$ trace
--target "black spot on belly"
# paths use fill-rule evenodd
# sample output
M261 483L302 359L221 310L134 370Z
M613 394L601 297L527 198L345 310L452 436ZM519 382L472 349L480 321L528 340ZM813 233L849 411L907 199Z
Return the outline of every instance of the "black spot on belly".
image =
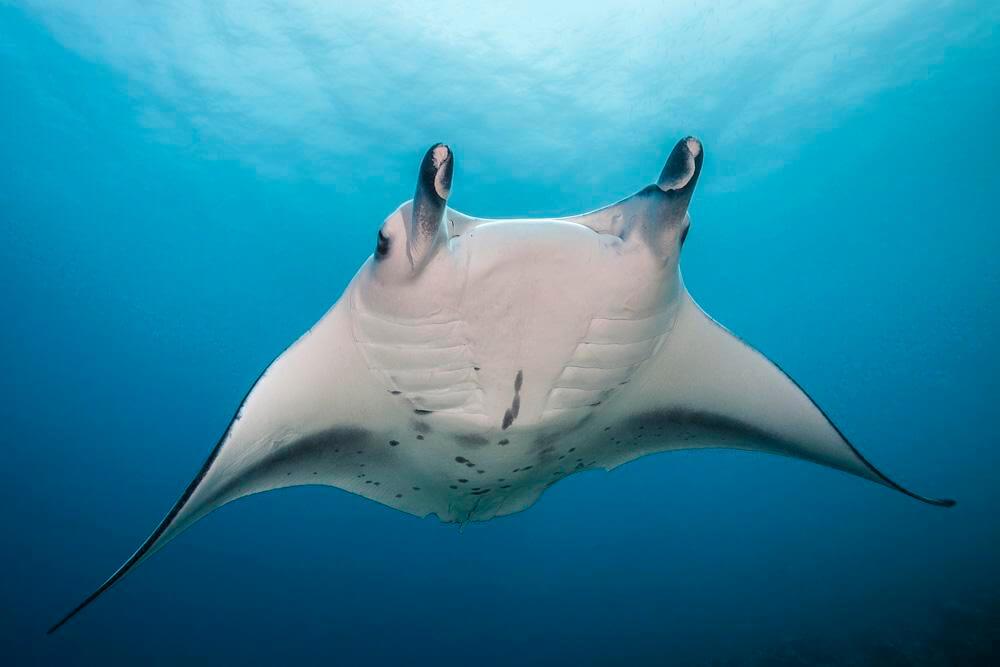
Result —
M400 395L402 392L398 390L390 390L390 392L389 393L393 395Z
M459 463L467 463L468 461L465 457L459 456L455 456L455 461Z
M390 440L389 443L390 446L395 447L399 445L399 441L395 440Z
M509 444L509 440L506 438L499 440L498 444L501 446L505 446L505 445Z
M416 409L415 408L414 413L420 416L424 416L428 415L432 413L432 411L428 410L420 409Z
M472 494L478 496L483 495L490 492L492 490L487 488L488 489L484 489L477 491L473 491Z
M519 393L523 383L523 370L518 370L515 376L514 383L514 395L512 401L511 407L505 411L501 425L502 430L505 430L511 426L516 419L519 413L520 403L520 398Z
M424 435L420 434L419 433L416 437L417 440L425 440Z

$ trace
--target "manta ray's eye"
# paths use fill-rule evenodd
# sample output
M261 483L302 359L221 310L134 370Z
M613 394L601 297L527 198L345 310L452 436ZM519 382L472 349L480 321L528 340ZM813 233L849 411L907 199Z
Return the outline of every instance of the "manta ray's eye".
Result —
M390 243L389 239L381 230L378 232L377 243L375 253L376 257L381 258L388 254Z

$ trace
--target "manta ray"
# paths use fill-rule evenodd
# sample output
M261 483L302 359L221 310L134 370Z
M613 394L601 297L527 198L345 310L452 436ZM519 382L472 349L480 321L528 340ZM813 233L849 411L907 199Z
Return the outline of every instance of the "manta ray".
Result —
M651 453L694 448L735 448L796 457L856 475L934 505L951 506L954 501L923 497L901 486L874 467L797 384L774 363L705 314L687 292L678 263L691 222L688 209L703 164L703 144L691 136L676 143L655 183L616 203L591 212L564 218L483 220L448 207L455 157L444 143L432 146L421 161L414 198L400 205L380 226L374 249L334 306L260 375L198 473L152 534L109 579L48 631L54 631L200 518L237 498L284 487L313 484L333 486L419 517L435 515L443 522L483 521L527 509L551 486L577 472L614 467Z

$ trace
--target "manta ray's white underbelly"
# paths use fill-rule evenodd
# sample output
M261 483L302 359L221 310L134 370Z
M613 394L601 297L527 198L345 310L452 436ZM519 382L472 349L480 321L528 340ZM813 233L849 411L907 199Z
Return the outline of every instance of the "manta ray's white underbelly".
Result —
M538 257L511 262L509 257L478 256L469 266L462 290L435 312L421 317L404 317L375 312L357 292L351 299L353 335L372 374L393 394L407 401L414 412L448 418L458 431L469 433L499 432L577 422L611 398L656 351L670 331L675 309L654 290L647 299L636 299L636 285L621 274L620 257L612 272L604 270L604 254L614 251L594 242L593 261L580 263L578 252L564 261L558 250L542 242L531 245Z

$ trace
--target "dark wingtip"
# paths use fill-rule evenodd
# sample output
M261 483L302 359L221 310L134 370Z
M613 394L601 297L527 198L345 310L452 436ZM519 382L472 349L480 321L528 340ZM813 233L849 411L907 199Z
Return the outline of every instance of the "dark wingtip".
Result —
M933 505L946 508L950 508L956 506L956 501L952 499L943 499L921 498L926 502Z
M160 528L149 537L135 554L131 557L110 577L98 588L73 609L47 630L46 634L51 635L115 584L137 564L148 549L158 538L164 527L173 516L168 516L161 524Z
M226 429L193 480L189 484L182 495L154 531L130 557L98 588L73 609L47 630L46 635L51 635L125 576L146 557L178 516L208 472L225 443L245 404L253 390L277 359L277 356L258 376L252 384L240 404Z
M70 618L72 614L65 617L52 626L46 631L46 635L51 635L55 632Z
M767 360L780 372L811 402L814 407L825 419L830 427L835 431L842 441L858 459L877 479L872 481L878 481L887 487L900 492L907 496L930 505L946 508L956 506L956 501L952 499L942 499L927 497L914 492L898 483L889 477L867 459L852 443L819 405L798 382L773 361L769 359Z
M79 612L93 601L104 589L103 587L90 596L68 613L46 631L46 635L51 635L55 632Z

